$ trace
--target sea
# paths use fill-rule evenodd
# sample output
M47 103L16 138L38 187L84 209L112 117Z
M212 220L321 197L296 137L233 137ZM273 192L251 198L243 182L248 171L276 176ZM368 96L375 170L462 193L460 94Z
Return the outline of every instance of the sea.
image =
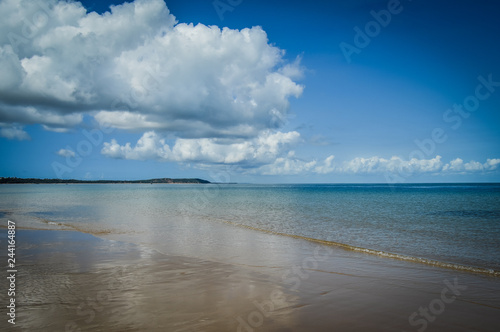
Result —
M260 243L247 243L256 237L248 237L249 232L260 234L273 234L273 238L287 238L330 246L349 251L446 268L500 276L500 184L451 184L241 184L22 184L0 185L0 218L15 220L18 226L28 228L71 229L114 239L131 241L180 255L217 258L221 252L237 254L239 249L252 252L252 246L265 245L269 254L274 250L288 250L279 247L279 243L268 243L269 236Z

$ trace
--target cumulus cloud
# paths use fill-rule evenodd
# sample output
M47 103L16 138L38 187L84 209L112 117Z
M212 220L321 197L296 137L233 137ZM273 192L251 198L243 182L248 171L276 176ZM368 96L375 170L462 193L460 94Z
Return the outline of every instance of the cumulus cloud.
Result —
M324 160L323 164L319 165L314 169L315 173L321 174L325 174L333 172L335 170L335 166L333 163L335 157L332 155L331 155Z
M28 106L15 106L4 104L0 99L0 117L3 121L12 123L35 124L42 124L43 128L50 131L54 131L58 132L67 131L67 129L80 123L83 119L83 115L78 113L68 114L58 114L58 113L41 107L39 108Z
M439 171L442 167L441 156L437 156L431 159L418 159L414 158L410 160L405 160L399 157L394 156L389 159L383 158L376 156L368 158L362 158L358 157L344 163L342 167L338 170L347 173L381 173L388 172L411 173L422 173Z
M317 162L316 160L306 161L295 158L293 154L290 156L277 158L272 164L262 166L255 170L256 173L273 175L282 174L302 174L307 173L326 174L330 173L343 174L393 174L397 176L409 176L423 174L472 173L492 171L497 170L500 164L500 159L488 159L484 164L473 160L465 164L462 159L458 158L445 164L442 161L442 156L437 156L430 159L417 159L405 160L399 157L395 156L388 159L376 156L367 158L357 157L351 160L336 163L334 162L335 156L331 155L321 162Z
M10 140L30 140L31 138L27 132L22 129L22 127L15 126L11 126L6 124L0 124L0 136L6 138Z
M484 163L482 163L472 160L466 164L461 158L457 158L444 165L442 170L445 172L457 172L459 173L472 172L493 171L497 169L500 164L500 159L489 159Z
M0 136L10 139L25 140L30 138L23 126L39 123L46 130L61 132L81 125L85 116L99 125L143 134L137 142L118 142L116 138L104 143L101 153L111 158L169 161L187 163L237 165L242 172L266 174L342 173L361 174L396 172L408 174L435 173L487 172L498 169L500 159L489 159L483 163L456 159L444 164L440 156L426 160L374 157L337 161L333 155L321 160L306 160L296 157L292 149L303 140L297 131L284 132L282 128L287 119L290 100L301 95L304 87L297 83L304 71L300 64L300 57L291 61L285 61L285 52L272 44L261 27L246 28L241 30L178 22L163 0L140 0L111 7L111 11L101 14L87 11L79 2L60 0L33 1L29 0L1 0L0 6ZM66 158L75 156L75 151L62 149L56 153ZM328 145L319 135L311 140L317 145Z
M61 149L56 153L60 156L65 157L75 157L75 155L76 155L74 151L67 149Z
M284 51L270 44L261 26L239 30L210 26L179 23L169 11L163 0L140 0L111 7L111 11L100 15L94 12L88 13L80 3L60 1L3 0L0 6L0 122L29 124L42 123L46 129L59 131L81 124L84 114L91 116L99 123L126 130L167 132L180 138L255 138L270 129L279 129L286 119L291 96L299 97L304 88L293 80L301 77L300 59L290 63L284 62Z
M486 163L484 165L486 170L496 170L500 164L500 158L495 158L497 159L487 159Z
M263 166L255 170L254 173L257 173L265 175L294 175L308 172L316 165L316 161L311 161L307 162L299 159L293 158L281 157L276 159L273 163Z
M358 175L369 174L392 175L396 177L405 177L423 174L437 174L458 173L462 174L492 171L497 170L500 164L500 159L489 159L484 163L473 161L465 163L459 158L453 160L446 164L443 164L441 156L437 156L431 159L417 159L405 160L396 156L387 159L376 156L367 158L357 157L351 160L336 163L334 162L335 156L331 155L321 162L315 160L309 161L296 158L293 153L289 153L289 155L276 158L274 162L258 167L250 172L267 175L322 174L334 173L337 174L353 174Z
M409 176L421 174L441 174L453 172L457 173L487 171L496 170L500 164L500 159L489 159L484 163L473 161L464 164L462 159L458 158L444 164L440 155L430 159L414 159L407 160L394 156L388 159L376 156L367 158L359 157L345 161L335 162L335 156L331 155L322 160L305 160L296 156L293 148L303 141L297 131L285 132L267 130L252 139L198 138L168 140L160 134L153 131L145 132L135 144L128 142L121 145L114 139L104 143L101 153L107 157L119 159L169 161L184 163L189 163L193 162L206 167L223 164L236 166L235 170L243 173L269 175L326 174L332 173L341 174L391 174Z
M247 164L256 165L273 162L278 157L287 151L290 146L296 144L300 139L300 134L294 131L285 133L266 131L251 140L242 140L237 141L220 138L178 139L170 146L162 136L152 130L143 134L134 146L129 142L121 146L115 139L104 143L101 153L109 157L122 159L141 160L153 159L162 161L195 162L217 164Z
M330 165L329 170L333 172L356 174L373 174L380 173L402 175L408 176L427 173L427 174L468 173L491 171L496 170L500 164L500 159L488 159L484 164L473 160L465 164L462 159L457 158L445 164L439 155L430 159L418 159L414 158L409 160L405 160L399 157L394 156L389 159L376 156L368 158L357 157L349 161L346 161L336 167Z
M446 171L459 172L464 170L463 161L461 158L456 158L443 166L443 171Z

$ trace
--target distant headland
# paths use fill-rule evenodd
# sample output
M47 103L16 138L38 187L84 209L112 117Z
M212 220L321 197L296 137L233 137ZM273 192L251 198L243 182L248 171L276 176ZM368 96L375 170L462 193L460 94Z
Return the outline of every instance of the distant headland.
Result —
M156 184L209 184L212 182L197 178L180 178L176 179L170 178L160 178L141 180L87 180L65 179L50 179L28 178L6 177L0 177L0 184L121 184L135 184L140 183L151 184L155 183Z

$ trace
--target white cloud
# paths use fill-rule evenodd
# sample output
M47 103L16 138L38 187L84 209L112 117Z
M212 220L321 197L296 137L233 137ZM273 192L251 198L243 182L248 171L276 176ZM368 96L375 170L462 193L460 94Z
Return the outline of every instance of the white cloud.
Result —
M15 126L11 126L4 124L0 124L0 136L6 138L10 140L30 140L31 138L27 132L22 129L22 127Z
M335 169L335 165L334 167L333 162L335 157L332 155L328 157L327 157L323 163L324 164L319 165L314 169L315 173L324 174L330 173L334 171Z
M458 158L444 165L441 156L437 156L431 159L425 159L421 160L417 159L405 160L396 156L387 159L376 156L367 158L359 157L336 164L334 162L335 157L331 155L322 162L300 160L292 156L278 158L275 162L261 167L255 170L255 173L266 174L296 174L307 173L326 174L330 173L343 174L393 174L399 176L411 176L421 174L443 174L452 172L465 174L470 173L496 170L500 164L500 159L489 159L484 163L473 161L464 164L462 159Z
M458 173L462 174L496 170L500 164L500 159L488 159L484 164L473 160L465 164L462 159L458 158L452 160L448 163L444 164L441 156L437 156L431 159L418 159L414 158L410 160L406 160L395 156L389 159L386 159L376 156L368 158L355 158L349 161L344 162L342 166L338 167L332 167L331 171L343 173L362 174L385 173L391 173L404 176L408 176L426 173L433 174Z
M75 152L71 150L67 149L61 149L56 153L60 156L65 157L75 157Z
M41 124L47 130L58 131L65 130L78 124L82 121L84 115L77 113L60 114L43 107L36 108L31 106L14 106L3 103L0 98L0 119L7 123L39 124Z
M403 174L405 174L436 172L440 170L442 166L441 155L431 159L418 159L414 158L410 160L405 160L399 157L395 156L389 159L382 158L377 156L368 158L364 158L358 157L344 163L342 167L338 169L340 172L360 174L367 173L376 173L397 172Z
M487 159L486 163L484 164L484 168L487 170L496 170L500 164L500 158L496 158L498 159Z
M124 130L145 131L164 131L181 138L254 138L269 129L277 129L286 121L290 96L298 97L304 88L292 80L302 76L299 57L295 62L287 63L283 60L284 51L270 44L262 27L256 27L239 30L209 26L178 23L162 0L141 0L112 7L111 12L100 15L94 12L88 14L80 3L51 0L40 2L28 0L5 0L0 3L0 76L4 78L0 84L0 121L24 124L41 123L51 130L72 127L82 122L82 114L93 116L98 121Z
M264 131L254 139L245 139L207 138L191 139L176 138L169 145L166 139L154 131L150 131L143 134L141 138L133 145L129 142L121 146L114 138L109 142L105 142L101 152L105 156L122 159L170 161L184 163L196 163L206 168L212 165L228 164L237 166L235 169L243 173L270 175L323 174L333 173L340 174L386 174L390 173L400 176L409 176L421 174L440 174L454 172L460 173L496 170L500 164L500 159L489 159L483 164L473 161L464 164L462 159L457 158L444 165L441 156L421 160L414 158L408 161L396 156L387 159L376 156L367 158L357 157L351 160L335 163L335 156L331 155L319 162L315 160L305 160L297 157L292 149L301 141L300 135L297 131L285 132Z
M206 164L235 164L247 171L274 164L266 173L295 173L310 170L317 165L315 161L302 161L288 154L291 147L301 142L300 133L279 131L288 118L289 98L300 96L304 87L294 81L303 76L300 56L290 63L284 60L285 52L270 43L264 30L259 26L238 30L209 26L178 23L163 0L140 0L113 7L105 14L88 13L80 3L51 0L40 2L28 0L5 0L0 3L0 76L8 78L0 82L0 121L9 124L41 124L44 129L61 133L82 123L84 116L94 119L98 125L143 133L139 141L121 144L115 139L105 142L100 153L112 158L167 161ZM75 152L62 148L57 153L63 157L74 156Z
M265 175L294 175L309 172L316 165L316 161L310 161L308 162L294 158L281 157L276 159L273 163L263 166L255 170L254 173L257 173Z
M468 163L464 163L462 159L457 158L447 163L449 164L444 165L442 170L445 172L456 172L461 173L470 172L474 172L493 171L497 169L500 164L500 159L487 159L486 163L482 163L472 160Z
M172 154L170 148L161 137L152 131L143 134L133 148L129 142L122 146L114 139L109 142L105 142L101 151L102 154L112 158L136 160L146 160L150 159L161 160L171 160Z
M458 158L443 165L440 156L426 160L374 157L337 161L333 155L323 160L304 160L295 156L292 150L301 140L299 132L280 132L287 118L290 98L301 96L304 87L296 82L303 74L299 56L292 63L285 61L285 52L272 44L261 26L238 30L210 26L179 23L162 0L139 0L112 7L111 11L100 15L94 12L88 13L80 3L71 1L1 0L0 6L0 135L9 139L31 139L22 126L40 123L44 129L61 133L81 124L85 115L99 124L144 134L136 143L121 144L114 140L104 143L101 153L112 158L143 160L150 159L188 163L238 165L241 171L268 174L342 173L361 174L396 172L407 174L438 173L486 172L498 169L500 159L489 159L483 163L472 161L467 163ZM327 145L327 141L318 136L311 139L319 145ZM72 151L61 148L59 155L70 156Z
M483 171L484 169L483 164L480 163L476 161L470 161L470 162L465 164L464 167L466 171Z
M443 166L443 171L461 172L462 171L464 170L463 161L462 159L458 158L456 158Z
M275 158L286 152L288 147L300 141L300 134L294 131L285 133L267 131L263 132L256 138L249 140L231 140L220 138L177 139L171 148L166 140L154 131L150 131L143 134L134 147L129 142L122 146L114 139L109 142L105 142L101 151L103 155L114 158L141 160L151 159L165 161L210 163L215 164L250 164L255 165L273 162Z

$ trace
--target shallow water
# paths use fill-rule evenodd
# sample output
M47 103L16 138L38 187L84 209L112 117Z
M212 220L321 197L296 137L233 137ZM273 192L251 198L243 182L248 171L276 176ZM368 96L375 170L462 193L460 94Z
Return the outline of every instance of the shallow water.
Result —
M329 242L347 248L374 254L446 265L454 264L469 268L500 271L500 185L496 184L421 184L391 186L385 185L214 185L79 184L75 185L0 185L0 211L15 216L20 223L30 227L67 227L88 232L126 237L131 240L174 252L178 254L199 256L201 252L212 258L227 252L227 247L241 248L241 252L259 244L245 243L245 232L236 232L230 228L243 226L254 230ZM240 234L242 238L235 238L235 234Z

